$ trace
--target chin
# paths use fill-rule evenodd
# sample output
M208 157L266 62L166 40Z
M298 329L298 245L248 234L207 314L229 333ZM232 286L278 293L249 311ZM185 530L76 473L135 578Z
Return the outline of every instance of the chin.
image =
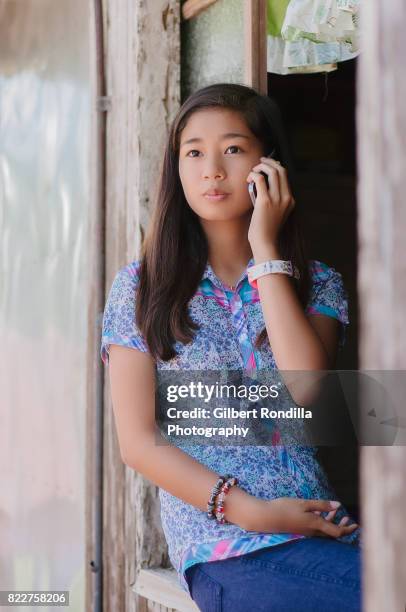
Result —
M200 206L192 207L197 216L203 220L210 221L230 221L245 216L253 211L253 208L251 202L247 205L238 207L232 206L225 206L220 202L211 204L210 207L206 206L203 208Z
M232 211L215 211L209 214L207 211L204 211L200 213L197 212L198 217L203 220L208 222L213 221L224 221L222 222L232 221L239 218L247 216L247 211L240 212Z

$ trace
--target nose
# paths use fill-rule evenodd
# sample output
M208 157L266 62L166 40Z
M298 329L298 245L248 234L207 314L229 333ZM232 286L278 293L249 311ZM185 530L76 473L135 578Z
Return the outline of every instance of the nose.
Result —
M217 159L213 158L209 159L208 157L203 170L203 178L207 179L213 178L217 179L221 179L225 177L225 171L221 163Z

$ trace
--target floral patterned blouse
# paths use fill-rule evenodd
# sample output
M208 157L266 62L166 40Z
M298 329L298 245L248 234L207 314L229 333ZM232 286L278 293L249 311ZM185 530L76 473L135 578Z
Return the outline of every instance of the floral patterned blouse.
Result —
M157 373L162 370L276 369L276 365L269 343L265 343L258 349L253 348L255 339L265 325L258 291L249 285L246 269L233 290L224 285L207 262L200 284L188 305L190 316L201 325L192 342L185 345L179 342L173 344L178 355L167 361L156 360ZM338 499L315 455L317 448L294 445L284 446L276 444L261 446L184 444L177 439L176 445L217 474L228 473L238 476L240 487L254 496L265 499L284 497L323 499ZM221 524L207 518L206 513L163 490L159 489L162 527L167 541L170 560L177 572L182 589L189 592L185 576L186 570L196 563L214 561L236 556L305 536L292 533L264 533L247 531L232 523ZM119 270L112 285L104 311L101 350L103 363L108 365L110 344L117 344L147 352L147 344L135 322L135 303L140 261L136 260ZM348 298L340 273L320 261L309 260L312 283L311 293L305 312L309 314L324 314L338 319L341 323L339 347L343 347L348 319ZM359 544L361 531L358 527L354 532L338 539L344 542ZM347 513L342 504L336 514L337 521ZM247 268L255 263L251 258Z

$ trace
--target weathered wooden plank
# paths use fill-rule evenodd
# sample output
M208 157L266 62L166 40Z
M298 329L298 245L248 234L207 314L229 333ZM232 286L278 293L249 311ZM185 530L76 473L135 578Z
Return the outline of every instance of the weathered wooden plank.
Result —
M104 375L100 354L101 315L104 307L105 279L104 245L105 235L105 146L104 113L99 112L97 100L104 95L103 44L103 27L99 4L92 2L88 4L89 36L90 84L91 99L90 118L89 201L87 288L88 296L84 301L88 304L88 335L86 401L86 473L85 480L86 506L85 510L86 540L85 609L90 610L99 607L102 599L101 540L100 536L101 526L102 484L102 453L100 446L102 434Z
M168 609L172 609L181 612L198 612L199 609L190 597L180 587L175 570L169 569L155 568L157 569L141 569L138 575L134 588L135 593L149 600L149 602L155 602Z
M266 0L244 0L244 40L245 50L244 73L244 83L256 89L263 95L267 95L267 4Z
M107 92L110 101L107 122L106 243L106 294L118 269L139 256L143 231L149 219L159 167L169 125L180 104L180 3L174 0L156 0L149 2L142 0L104 0L105 47ZM119 612L136 610L137 602L131 587L140 567L168 565L167 548L160 523L157 487L123 465L120 457L110 397L109 379L105 376L104 453L104 531L103 548L104 570L104 610Z
M184 20L190 19L196 16L201 12L207 8L212 4L218 0L186 0L182 5L182 16Z
M406 210L404 199L406 184L404 161L406 154L406 84L403 58L406 11L403 3L398 0L390 0L383 5L377 0L371 0L362 6L361 49L358 68L358 104L357 108L359 181L359 276L358 283L361 316L360 369L383 370L406 370L406 328L404 322L406 299L406 252L404 246L404 237L406 229ZM364 610L372 612L405 610L406 602L406 533L403 519L406 502L406 450L405 446L389 447L363 447L361 457L362 521L364 528Z

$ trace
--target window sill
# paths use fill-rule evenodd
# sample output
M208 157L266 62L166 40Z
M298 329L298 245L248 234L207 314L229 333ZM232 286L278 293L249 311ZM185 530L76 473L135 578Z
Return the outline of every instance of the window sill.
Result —
M136 594L148 600L155 602L168 608L172 608L179 612L199 612L199 609L187 593L180 587L175 569L157 568L150 568L148 569L140 569L133 589Z

